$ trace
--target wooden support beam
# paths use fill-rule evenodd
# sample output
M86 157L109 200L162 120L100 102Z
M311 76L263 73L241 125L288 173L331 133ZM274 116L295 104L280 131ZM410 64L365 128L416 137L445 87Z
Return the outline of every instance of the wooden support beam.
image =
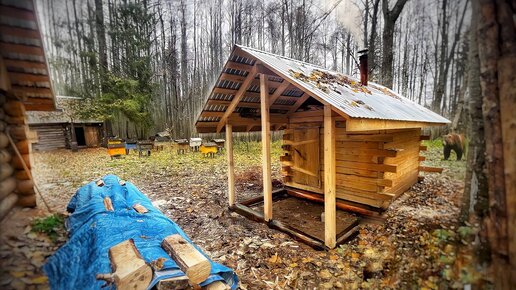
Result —
M296 112L299 108L299 107L311 96L306 93L304 93L297 101L292 107L287 114L290 114Z
M324 110L324 213L325 235L325 245L330 249L335 247L336 243L336 176L335 131L335 121L332 115L332 109L330 105L325 105Z
M179 267L186 275L193 284L198 284L204 281L209 277L211 270L211 265L208 259L197 250L193 245L189 243L179 234L175 234L166 237L162 242L161 246L176 263Z
M283 81L281 84L274 92L271 96L270 99L270 105L271 107L274 103L283 93L289 86L290 84L287 80L283 80Z
M272 189L271 170L270 127L270 121L269 110L270 104L268 83L267 76L263 74L260 74L261 110L262 149L262 167L264 198L264 219L269 222L272 218Z
M252 65L245 64L232 61L227 61L225 65L225 68L228 69L233 69L243 71L249 71L252 69Z
M253 67L246 78L242 83L239 89L236 93L227 109L219 122L217 126L217 132L220 132L222 128L225 124L227 119L233 112L244 95L244 94L247 90L247 89L250 83L251 84L254 79L256 74L257 68L258 67L254 66Z
M232 129L232 124L226 124L226 150L228 165L228 198L229 206L233 206L235 203L235 186L234 163L233 146Z

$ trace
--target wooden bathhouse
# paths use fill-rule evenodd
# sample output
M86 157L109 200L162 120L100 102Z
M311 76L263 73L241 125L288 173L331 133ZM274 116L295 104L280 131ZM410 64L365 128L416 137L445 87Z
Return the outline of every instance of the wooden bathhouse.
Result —
M25 206L36 206L36 200L31 171L31 143L36 135L28 129L26 111L55 111L55 103L43 44L39 29L36 8L32 0L0 0L0 7L0 220L16 205Z
M438 170L421 166L420 150L425 150L420 141L428 136L421 136L421 129L425 127L446 125L449 121L436 113L405 98L385 87L367 81L367 53L361 56L361 80L311 64L246 47L236 45L216 82L196 123L198 133L211 133L225 131L228 163L228 195L230 207L237 204L235 194L232 132L261 131L263 151L263 219L268 222L274 220L271 178L270 130L283 130L283 144L284 154L281 158L283 182L287 190L324 200L324 244L329 248L335 247L337 238L335 216L337 203L362 211L386 208L393 199L405 191L418 181L419 172L423 170Z

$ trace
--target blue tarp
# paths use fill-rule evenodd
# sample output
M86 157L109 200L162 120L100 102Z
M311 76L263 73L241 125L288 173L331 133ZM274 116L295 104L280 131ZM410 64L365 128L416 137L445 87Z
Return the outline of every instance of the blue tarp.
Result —
M69 241L58 250L48 261L44 266L44 270L48 277L52 289L99 289L106 283L95 279L97 273L112 273L108 252L112 246L129 239L133 239L136 247L147 263L155 260L161 257L166 259L163 269L155 273L150 288L156 284L159 280L184 275L177 265L160 246L163 239L171 234L179 234L191 243L191 241L177 224L172 221L152 205L151 201L130 182L126 182L123 186L119 184L119 178L114 175L108 175L103 178L104 186L97 186L95 182L91 182L78 190L68 204L67 209L71 214L67 221L67 227L69 231ZM224 280L232 289L236 289L238 285L238 279L236 275L231 269L210 260L212 267L210 277L200 285L203 286L218 280ZM106 196L111 198L115 211L106 211L103 201ZM137 213L132 207L136 202L142 205L150 211L144 214Z

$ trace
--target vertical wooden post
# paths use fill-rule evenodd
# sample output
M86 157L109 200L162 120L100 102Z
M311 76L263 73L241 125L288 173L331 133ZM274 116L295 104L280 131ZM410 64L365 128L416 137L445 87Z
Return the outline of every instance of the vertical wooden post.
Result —
M261 119L262 141L262 166L264 201L264 219L269 222L272 218L272 192L271 169L270 144L270 123L269 108L270 106L268 82L267 75L263 74L260 74L260 88L261 110Z
M324 201L325 211L324 215L325 229L325 245L330 248L334 248L336 244L336 171L335 148L335 120L332 116L332 110L330 105L325 105L324 110L324 190Z
M235 189L234 166L233 149L232 128L232 124L226 124L226 150L228 165L228 196L229 206L233 206L235 203Z

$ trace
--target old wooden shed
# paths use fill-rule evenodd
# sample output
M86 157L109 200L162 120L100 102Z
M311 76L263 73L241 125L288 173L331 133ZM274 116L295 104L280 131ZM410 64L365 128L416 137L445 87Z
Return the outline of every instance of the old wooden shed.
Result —
M283 146L284 154L281 158L283 180L286 189L307 195L319 195L324 201L324 244L329 248L335 247L337 238L336 227L336 207L338 203L357 209L385 209L393 199L417 182L420 170L434 170L420 165L422 158L418 152L425 149L420 142L427 136L421 136L421 128L448 124L448 120L380 85L367 82L367 54L361 55L361 80L311 64L237 45L233 49L196 123L197 130L201 133L220 132L225 129L228 161L228 195L230 207L236 205L234 178L232 132L261 131L263 151L263 216L266 221L273 221L270 143L270 130L283 130Z
M71 148L73 141L77 142L77 148L88 148L101 146L101 142L103 137L103 122L98 120L83 118L77 113L77 109L81 105L81 98L68 96L56 96L56 110L52 111L27 111L27 122L31 131L35 132L37 137L32 146L34 151L44 151L58 149Z

